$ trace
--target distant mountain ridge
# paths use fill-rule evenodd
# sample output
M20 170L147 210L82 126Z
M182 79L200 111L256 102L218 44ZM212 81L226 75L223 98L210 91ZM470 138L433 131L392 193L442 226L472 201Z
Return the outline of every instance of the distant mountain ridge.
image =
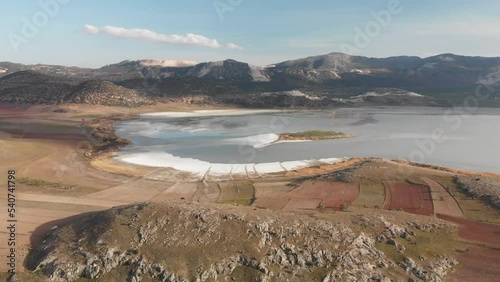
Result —
M278 73L286 73L315 81L320 81L342 79L341 74L352 73L370 75L385 75L389 74L408 75L424 74L432 70L439 71L443 68L473 72L488 73L500 71L500 57L474 57L449 54L442 54L425 58L414 56L401 56L382 58L375 58L359 56L353 56L341 53L329 53L329 54L297 59L274 64L269 67L260 67L230 59L222 61L196 63L192 61L158 60L128 60L113 64L107 65L97 69L38 64L34 65L26 65L7 62L0 62L0 77L22 70L31 70L50 75L73 77L82 76L83 80L89 77L99 77L103 79L108 79L120 74L125 77L118 78L121 80L135 78L146 70L159 70L159 74L164 77L181 76L192 76L223 80L249 80L259 81L258 77L263 81L267 81ZM326 74L321 78L322 71Z
M500 57L474 57L445 54L424 58L413 56L402 56L383 58L374 58L336 53L328 54L286 61L265 67L260 67L229 59L225 61L197 63L186 61L144 60L128 60L94 69L46 65L25 65L6 62L0 62L0 101L5 101L5 93L14 88L15 82L10 75L20 71L31 71L47 76L45 81L35 78L34 74L26 76L25 89L41 87L50 92L59 91L56 85L63 88L91 80L109 81L116 85L137 91L143 96L162 97L176 97L188 95L223 96L230 95L233 101L236 96L268 92L283 92L297 90L316 95L342 99L363 94L376 88L393 89L401 89L457 103L466 95L473 95L478 85L488 83L491 101L497 101L500 96L500 74ZM58 94L51 101L60 99L62 94Z

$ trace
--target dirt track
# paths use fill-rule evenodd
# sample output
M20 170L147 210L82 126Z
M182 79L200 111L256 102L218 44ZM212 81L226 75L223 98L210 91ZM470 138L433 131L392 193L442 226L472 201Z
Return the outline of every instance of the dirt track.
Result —
M427 177L420 178L430 187L432 200L434 205L434 214L438 214L447 215L453 217L463 217L463 213L460 207L457 202L445 188L435 181Z

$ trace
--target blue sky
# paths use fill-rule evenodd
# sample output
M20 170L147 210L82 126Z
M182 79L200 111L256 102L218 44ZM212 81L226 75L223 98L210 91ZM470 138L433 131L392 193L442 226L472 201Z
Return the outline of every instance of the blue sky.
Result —
M467 55L500 56L500 1L492 0L474 1L452 0L433 1L429 0L374 0L344 1L322 0L315 1L283 0L153 0L149 1L43 0L27 0L23 1L2 1L0 23L0 61L9 61L32 64L41 63L96 67L129 59L189 60L198 62L219 60L231 58L257 65L264 65L297 58L347 50L341 46L354 46L355 55L378 57L401 55L428 56L447 52ZM374 17L374 13L390 14L391 19L383 23ZM360 30L369 39L358 45L355 40ZM41 3L52 3L54 13L48 14ZM30 23L37 31L30 33L22 33ZM397 14L387 7L398 2ZM374 28L371 34L366 33L367 26Z

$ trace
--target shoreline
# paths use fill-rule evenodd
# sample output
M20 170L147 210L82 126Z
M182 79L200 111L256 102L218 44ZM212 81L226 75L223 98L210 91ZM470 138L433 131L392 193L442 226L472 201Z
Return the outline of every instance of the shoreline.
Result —
M144 153L140 156L115 155L109 156L113 153L117 153L122 148L132 143L128 139L117 136L114 131L114 126L117 121L133 120L142 117L195 117L228 116L245 115L263 113L272 113L283 112L283 110L274 110L270 109L262 110L249 110L226 109L222 110L199 110L188 112L165 112L151 113L128 116L113 116L95 119L84 126L91 128L96 124L109 123L109 126L104 127L105 131L98 131L105 143L96 147L92 153L96 157L101 157L105 154L114 159L124 163L149 167L152 168L170 168L182 172L189 173L196 177L205 177L209 174L217 176L229 175L238 177L252 174L261 175L266 174L291 172L316 166L331 165L351 159L359 159L357 158L335 157L316 159L285 161L281 161L262 163L243 163L239 164L217 163L213 163L197 159L180 157L174 156L166 152L160 155L154 152ZM344 134L319 138L303 139L287 139L282 136L290 133L283 133L278 135L276 140L263 145L253 147L260 148L280 143L309 142L307 141L349 138L354 136L349 134ZM102 130L102 127L98 126L98 129Z
M84 128L84 132L92 146L92 150L90 152L86 152L85 156L90 157L99 157L103 155L119 151L123 147L132 143L130 140L120 137L115 134L115 124L117 121L134 120L138 118L138 115L119 115L115 116L101 117L82 122L80 126Z
M99 157L105 154L116 152L125 146L131 144L131 141L125 138L117 136L115 133L115 123L118 121L137 120L141 117L170 117L174 118L193 117L227 116L246 115L264 113L275 113L284 112L288 110L258 109L245 109L241 110L237 109L215 109L211 110L176 111L130 114L116 114L88 119L89 120L82 120L80 126L84 128L85 132L84 134L87 136L94 147L89 156ZM266 146L270 145L275 142L271 142L265 145Z
M293 172L299 170L320 166L329 166L355 159L365 159L363 158L352 158L338 157L304 160L299 160L280 162L234 164L212 163L196 159L177 157L167 153L160 155L156 153L145 153L141 156L115 155L124 147L132 143L130 140L120 137L115 134L115 125L117 121L135 120L145 115L114 115L103 117L95 118L82 123L82 127L88 132L87 136L92 140L93 146L91 151L84 154L91 159L91 163L97 160L117 161L124 166L115 170L126 170L133 166L141 166L153 169L165 168L166 169L172 169L181 173L189 173L192 177L204 179L209 174L216 177L230 176L231 177L244 177L250 175L254 175L258 176L268 174ZM188 117L189 116L216 116L222 114L228 115L270 112L282 112L271 110L247 110L242 113L237 110L201 110L203 111L181 112L169 112L153 113L154 116ZM281 140L277 140L265 145L268 146L279 143L294 142L307 142L312 140Z
M89 130L92 136L96 137L103 140L96 146L86 156L94 160L99 159L110 159L118 161L122 164L133 166L142 166L149 169L168 168L176 170L176 166L152 165L145 164L138 156L134 162L126 161L119 157L112 155L118 152L124 147L132 143L130 140L120 137L114 133L116 121L134 120L144 116L196 117L211 116L220 116L243 115L255 113L262 113L283 112L283 110L277 110L269 109L265 110L257 109L250 110L226 109L215 109L213 110L174 111L140 114L118 114L91 119L91 120L81 125ZM293 171L297 169L302 169L318 165L322 160L299 160L284 162L289 169L284 168L279 162L263 163L230 164L216 163L210 163L202 160L192 159L193 161L202 163L205 173L214 167L213 171L214 175L222 173L236 171L242 170L242 167L253 166L260 166L263 173L280 173ZM391 161L416 167L426 168L454 173L462 173L471 175L500 177L500 173L488 171L472 171L464 169L452 168L437 165L427 164L413 163L407 160L391 159ZM274 144L293 142L309 142L315 140L324 140L324 139L282 140L280 134L277 140L260 147L270 146ZM369 157L336 157L321 159L324 160L335 160L336 163L340 160L359 159L381 159L383 158ZM177 170L180 172L194 173L194 175L201 173L201 169L192 169L192 166L190 170ZM165 153L165 158L169 160L175 159L174 163L185 158L177 157ZM339 137L326 139L341 139L354 137L354 135L348 134L344 134ZM316 163L309 166L303 166L307 163ZM257 175L262 174L254 169ZM298 167L293 169L294 165Z
M352 138L355 136L351 134L349 134L339 133L339 134L328 136L306 136L302 137L298 136L293 136L297 134L295 133L283 133L279 134L279 139L276 141L293 141L313 141L330 140Z

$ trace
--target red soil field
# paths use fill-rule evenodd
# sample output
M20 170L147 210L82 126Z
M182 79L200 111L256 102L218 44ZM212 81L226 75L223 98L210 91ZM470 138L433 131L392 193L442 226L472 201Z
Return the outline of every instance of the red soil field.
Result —
M385 209L394 210L398 210L400 209L406 212L423 215L433 215L433 205L431 195L429 189L425 186L412 184L392 182L383 183L386 187L386 200L384 206Z
M498 281L500 276L500 250L494 249L488 249L477 247L472 247L467 252L459 254L457 258L459 264L455 272L454 272L448 277L449 281Z
M324 208L340 210L341 205L349 205L357 198L359 191L359 187L356 185L347 183L320 180L316 181L308 181L303 183L297 188L283 195L282 197L293 199L317 199L322 201Z
M464 239L468 241L480 242L481 243L497 247L500 247L500 225L484 223L472 221L466 219L453 217L444 215L438 214L438 218L457 223L461 225L459 232L459 236Z

